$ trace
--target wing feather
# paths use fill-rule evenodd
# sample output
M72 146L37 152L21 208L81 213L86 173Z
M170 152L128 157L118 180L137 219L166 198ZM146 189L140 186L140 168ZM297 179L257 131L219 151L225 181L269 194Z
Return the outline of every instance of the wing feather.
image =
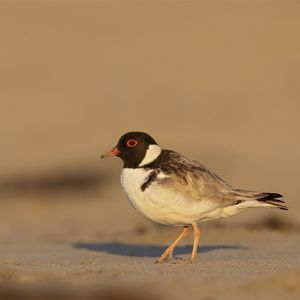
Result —
M148 167L154 169L157 175L156 182L157 182L166 188L174 191L183 197L189 197L197 201L209 201L211 210L218 208L226 207L246 202L248 203L249 207L256 207L259 203L264 207L266 203L282 209L287 209L283 201L275 198L283 197L279 194L275 193L261 193L253 191L238 189L232 187L216 174L212 172L202 164L194 160L188 158L172 150L163 150L161 156L153 163Z
M165 163L166 164L161 163L160 166L161 171L167 175L157 182L167 188L174 190L178 193L181 193L186 196L188 195L194 199L199 201L212 200L216 203L216 207L224 207L236 204L237 202L234 196L234 192L233 188L217 175L213 173L203 165L198 162L181 155L176 152L168 150L168 158Z

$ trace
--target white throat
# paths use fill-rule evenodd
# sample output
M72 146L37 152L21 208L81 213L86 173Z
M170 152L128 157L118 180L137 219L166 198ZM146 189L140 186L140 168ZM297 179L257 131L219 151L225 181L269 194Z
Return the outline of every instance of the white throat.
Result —
M148 149L147 150L144 158L139 165L139 167L141 167L146 165L154 161L161 153L162 149L157 145L149 145Z

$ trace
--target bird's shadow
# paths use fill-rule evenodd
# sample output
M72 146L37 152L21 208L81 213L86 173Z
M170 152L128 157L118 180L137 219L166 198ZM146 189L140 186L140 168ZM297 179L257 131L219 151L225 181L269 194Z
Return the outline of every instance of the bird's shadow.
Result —
M92 251L103 252L124 256L145 257L156 257L161 255L166 248L166 246L155 245L127 244L119 242L88 243L86 242L78 242L71 245L77 249L84 249ZM232 244L230 245L217 245L203 246L199 247L198 252L202 253L207 252L222 250L244 250L248 248L237 244ZM192 246L187 245L185 246L178 246L173 253L178 254L187 254L192 252Z

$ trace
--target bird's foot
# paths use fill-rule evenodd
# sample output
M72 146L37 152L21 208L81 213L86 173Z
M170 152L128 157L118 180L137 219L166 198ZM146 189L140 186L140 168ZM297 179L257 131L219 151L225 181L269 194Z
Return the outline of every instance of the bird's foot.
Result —
M165 263L173 263L173 260L177 259L175 258L174 258L172 254L167 255L166 257L162 256L157 260L155 262L156 264Z
M173 259L173 252L174 248L170 248L170 246L160 257L157 261L154 262L158 264L165 262L167 262L167 263L172 261Z

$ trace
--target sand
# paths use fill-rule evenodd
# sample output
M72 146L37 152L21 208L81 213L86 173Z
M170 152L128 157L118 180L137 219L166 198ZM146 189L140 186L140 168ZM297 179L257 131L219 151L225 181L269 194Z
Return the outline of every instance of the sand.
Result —
M82 299L138 299L143 298L158 299L229 299L236 297L243 299L283 299L297 299L300 295L300 228L267 215L255 222L248 220L236 224L226 220L200 225L201 235L198 260L193 264L184 263L191 255L192 234L177 248L175 262L159 264L154 263L170 242L174 240L180 229L174 227L160 226L144 219L118 194L114 197L105 194L108 200L98 201L89 195L75 196L66 200L66 195L55 195L41 199L18 199L5 203L1 218L2 227L1 232L0 273L2 299L21 298ZM255 210L243 216L255 215Z

